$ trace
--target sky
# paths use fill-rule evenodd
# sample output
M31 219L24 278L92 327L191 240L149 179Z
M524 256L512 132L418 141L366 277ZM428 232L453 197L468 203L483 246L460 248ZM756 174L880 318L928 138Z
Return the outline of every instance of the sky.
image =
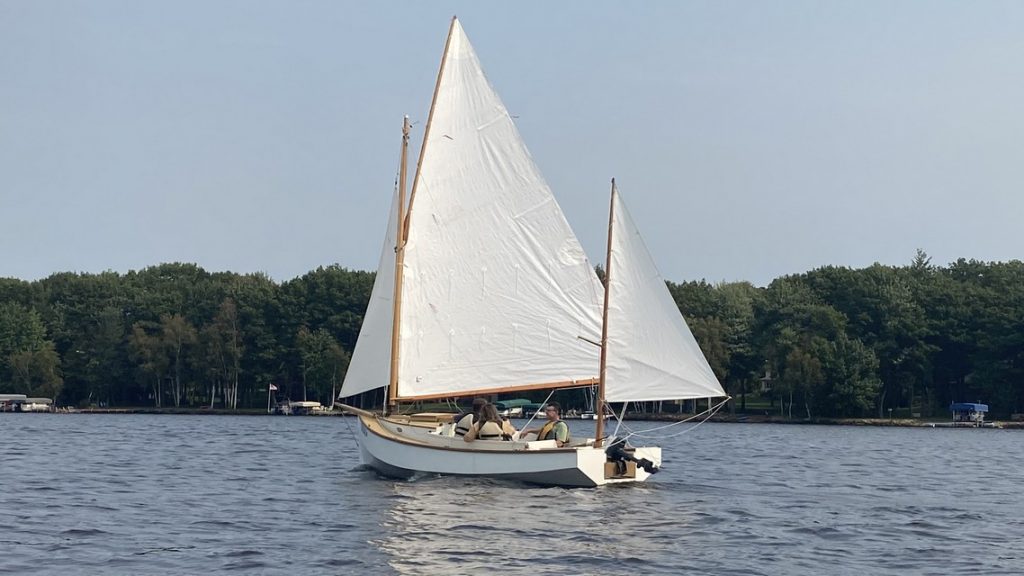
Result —
M487 73L592 261L603 263L610 178L614 177L661 273L668 281L750 281L757 285L822 266L905 265L922 249L940 266L961 258L1002 261L1024 258L1024 3L1015 1L869 0L844 1L482 2L198 1L0 1L0 276L34 280L59 272L125 272L165 262L194 262L209 271L262 272L281 282L328 264L367 270L376 268L398 163L402 116L411 116L416 154L451 16L457 13Z

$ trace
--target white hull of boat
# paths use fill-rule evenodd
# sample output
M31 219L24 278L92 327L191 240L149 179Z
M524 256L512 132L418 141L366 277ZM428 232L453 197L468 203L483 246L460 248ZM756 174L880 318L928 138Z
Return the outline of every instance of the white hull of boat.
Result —
M586 446L562 448L553 447L553 441L532 442L478 441L469 444L457 437L444 437L414 426L397 424L377 417L360 415L359 440L363 463L385 476L397 478L409 478L419 473L484 477L517 480L536 484L569 487L593 487L606 484L645 481L651 474L637 468L633 477L605 477L606 456L603 449ZM659 467L661 462L661 449L656 447L636 448L635 457L648 459Z

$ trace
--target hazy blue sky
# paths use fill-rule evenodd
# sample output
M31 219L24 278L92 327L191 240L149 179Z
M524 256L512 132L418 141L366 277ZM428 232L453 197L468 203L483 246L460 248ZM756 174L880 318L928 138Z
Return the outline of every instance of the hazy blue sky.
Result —
M58 271L125 271L168 261L195 262L210 271L265 272L280 282L331 262L358 269L375 268L395 175L403 113L420 122L412 141L419 143L450 16L458 14L487 71L593 261L603 261L609 177L614 176L666 279L750 280L762 286L775 277L824 265L905 264L922 247L941 265L962 257L989 260L1020 259L1024 249L1024 2L863 1L689 2L474 2L46 1L0 0L0 276L34 280Z

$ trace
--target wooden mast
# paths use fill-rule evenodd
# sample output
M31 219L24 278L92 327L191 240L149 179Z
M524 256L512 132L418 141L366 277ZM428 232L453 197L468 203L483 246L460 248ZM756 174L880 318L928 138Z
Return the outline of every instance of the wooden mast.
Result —
M410 127L409 119L406 115L403 120L401 156L398 189L398 193L395 270L394 276L395 280L393 298L393 316L390 361L390 373L385 414L393 412L396 407L398 372L400 319L403 271L404 267L404 240L405 226L404 217L405 193L407 178L407 168L408 146Z
M402 285L404 265L404 250L408 237L408 223L420 177L421 168L430 132L440 86L451 41L457 19L453 16L443 52L424 135L416 167L416 171L407 209L402 210L405 205L405 189L407 177L407 155L410 125L406 115L403 125L403 133L402 156L400 174L398 220L397 228L395 281L390 366L390 374L387 403L385 414L392 412L397 408L397 390L399 375L399 353Z
M608 333L608 316L610 293L610 279L612 259L612 240L615 205L617 192L614 177L611 182L611 196L609 214L607 252L604 279L604 296L602 318L602 327L598 392L595 409L596 424L595 441L594 446L600 448L603 444L602 439L604 432L604 408L606 388L606 376Z

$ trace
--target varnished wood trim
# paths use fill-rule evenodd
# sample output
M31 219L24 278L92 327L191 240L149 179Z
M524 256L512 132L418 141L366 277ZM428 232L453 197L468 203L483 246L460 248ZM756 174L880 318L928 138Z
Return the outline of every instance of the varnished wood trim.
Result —
M533 450L524 448L520 450L481 450L468 447L462 448L439 446L416 441L389 431L379 423L377 417L360 415L359 418L369 431L382 438L403 444L420 448L425 448L442 451L469 452L488 454L511 454L515 455L561 453L576 452L578 447L548 448Z
M415 401L473 396L478 396L535 390L556 389L567 389L591 386L599 381L596 377L581 380L544 383L505 387L485 388L455 393L434 394L411 396L401 396L396 399L402 401Z

